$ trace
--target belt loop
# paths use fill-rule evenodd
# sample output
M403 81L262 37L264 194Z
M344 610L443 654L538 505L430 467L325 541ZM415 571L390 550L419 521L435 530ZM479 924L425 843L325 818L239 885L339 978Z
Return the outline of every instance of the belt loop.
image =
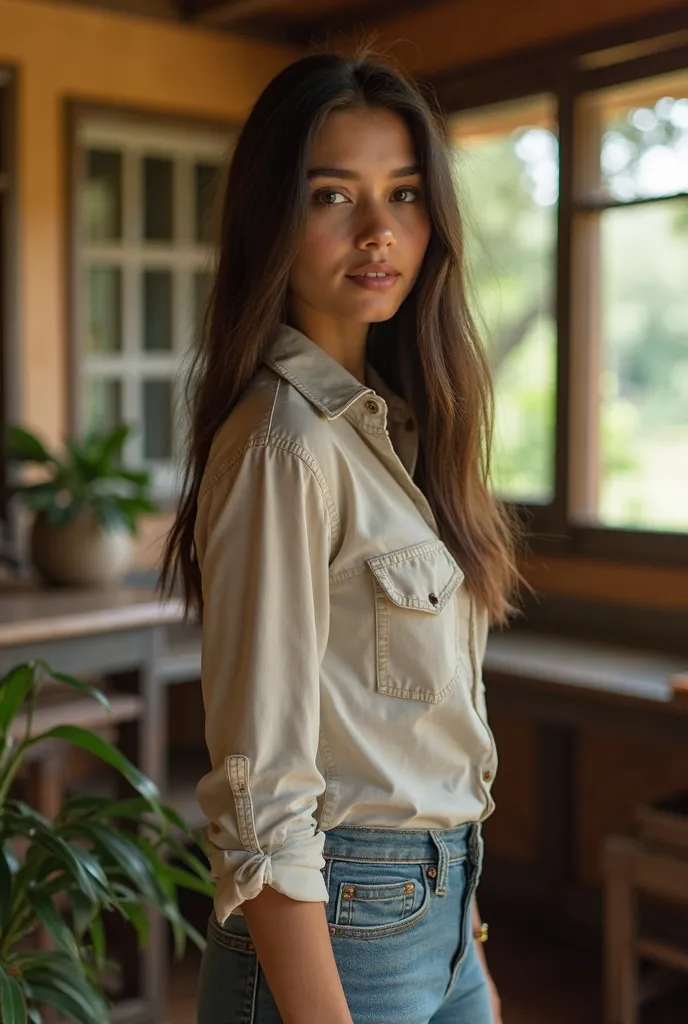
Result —
M438 853L438 872L435 887L435 896L445 896L447 892L447 887L449 856L448 848L437 830L430 830L430 834L437 849Z

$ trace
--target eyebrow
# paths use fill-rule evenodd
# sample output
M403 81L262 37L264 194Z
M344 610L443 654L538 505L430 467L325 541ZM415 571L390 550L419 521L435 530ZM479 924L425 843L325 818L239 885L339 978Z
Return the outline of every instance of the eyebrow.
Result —
M354 171L342 168L326 167L316 167L309 170L307 176L308 180L319 178L335 178L344 180L361 181L361 175ZM409 165L398 168L390 172L390 178L402 178L421 174L419 165Z

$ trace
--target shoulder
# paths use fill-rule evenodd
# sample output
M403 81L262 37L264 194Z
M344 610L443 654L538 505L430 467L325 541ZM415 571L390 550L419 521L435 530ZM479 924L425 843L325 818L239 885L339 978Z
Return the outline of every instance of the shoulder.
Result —
M326 418L293 386L268 367L262 367L244 395L215 436L201 486L200 498L236 467L248 453L253 452L260 457L260 453L284 452L287 458L297 459L317 477L321 485L326 486L321 464L332 444L332 432Z

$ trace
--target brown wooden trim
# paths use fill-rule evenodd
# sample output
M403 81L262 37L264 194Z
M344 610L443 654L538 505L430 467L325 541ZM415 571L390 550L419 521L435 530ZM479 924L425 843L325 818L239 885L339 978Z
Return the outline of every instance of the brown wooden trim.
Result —
M19 330L19 314L17 298L19 290L18 220L15 173L17 144L17 131L16 114L18 85L16 72L11 68L2 68L3 75L0 84L0 129L2 136L3 163L0 168L4 181L0 196L2 207L0 218L0 466L0 540L6 528L8 541L15 540L16 527L8 506L10 479L5 457L5 428L7 424L18 421L20 417Z
M604 200L606 199L584 201L574 203L575 212L588 213L601 212L612 209L629 208L675 200L688 198L688 192L673 193L661 196L650 196L628 200Z
M688 8L682 4L638 18L618 23L593 31L550 41L437 73L427 78L427 84L432 86L445 110L453 112L544 91L552 91L567 71L573 73L581 56L597 51L611 49L642 40L688 30ZM580 70L576 77L576 83L583 83L588 74L594 82L595 73L603 69Z
M545 558L532 554L521 558L520 567L526 580L541 596L556 595L590 601L597 601L626 606L684 612L688 611L688 569L674 566L643 565L615 562L610 559L553 555Z
M688 66L688 45L679 45L670 49L661 49L655 52L604 67L583 69L574 74L573 87L576 93L593 91L610 88L642 79L657 77L679 71L684 71ZM688 17L685 22L688 26Z
M288 0L200 0L193 3L184 3L182 8L183 14L187 19L211 26L224 27L243 19L262 15L280 7L284 7Z

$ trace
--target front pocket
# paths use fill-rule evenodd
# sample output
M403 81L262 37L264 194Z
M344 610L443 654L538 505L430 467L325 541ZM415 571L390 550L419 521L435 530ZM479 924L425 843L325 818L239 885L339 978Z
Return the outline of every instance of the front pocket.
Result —
M464 574L442 541L432 541L424 544L368 559L367 563L373 575L375 585L377 685L378 692L391 696L421 700L438 704L455 688L459 662L459 641L458 614L454 595L464 579Z
M377 939L389 937L412 928L424 918L428 908L429 892L420 866L405 864L366 863L334 859L332 863L330 883L330 900L328 904L328 919L332 927L331 934L342 938Z

